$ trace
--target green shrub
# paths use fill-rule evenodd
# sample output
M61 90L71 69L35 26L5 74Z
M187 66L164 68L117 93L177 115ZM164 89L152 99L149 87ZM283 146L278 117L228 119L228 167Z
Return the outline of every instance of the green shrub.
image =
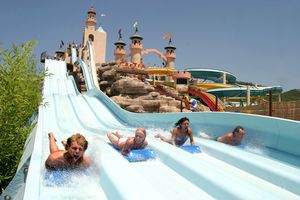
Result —
M174 82L166 81L162 83L164 84L163 85L171 87L175 89L176 89L176 84Z
M13 44L11 48L4 50L0 50L0 167L0 187L4 189L13 177L15 173L23 151L24 143L32 127L27 127L26 123L32 115L37 109L41 101L41 88L45 74L37 68L35 57L32 53L32 50L36 43L35 41L30 41L19 46Z

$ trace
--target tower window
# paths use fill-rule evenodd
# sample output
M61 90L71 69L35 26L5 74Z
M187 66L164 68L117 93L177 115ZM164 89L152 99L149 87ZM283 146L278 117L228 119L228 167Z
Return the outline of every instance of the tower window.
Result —
M90 34L88 37L90 41L94 41L94 35Z
M187 79L178 78L176 82L178 84L187 84Z

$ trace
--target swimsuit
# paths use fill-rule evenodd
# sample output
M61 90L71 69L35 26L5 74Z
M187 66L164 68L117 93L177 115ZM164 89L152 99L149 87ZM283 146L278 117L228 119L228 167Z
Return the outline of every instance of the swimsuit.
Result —
M176 136L175 139L175 144L178 146L180 146L184 144L187 140L189 136L188 129L186 131L186 135L184 136ZM177 128L178 131L181 129ZM179 135L181 135L180 133Z
M128 138L124 137L120 138L118 141L119 146L120 145L125 142L126 142Z
M175 144L178 146L180 146L184 144L188 138L187 136L185 137L176 137L175 140Z

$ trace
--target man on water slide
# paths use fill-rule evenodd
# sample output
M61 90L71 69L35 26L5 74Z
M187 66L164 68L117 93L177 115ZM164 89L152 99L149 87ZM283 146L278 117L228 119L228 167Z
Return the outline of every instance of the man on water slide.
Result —
M231 145L235 146L240 145L245 134L245 131L243 127L239 126L237 126L233 131L222 136L216 138L216 141Z
M199 136L203 138L208 139L214 140L222 143L230 145L235 146L241 145L241 143L245 134L246 133L244 128L241 126L237 126L233 131L222 136L214 137L208 135L204 133L200 133L200 135Z
M84 136L78 133L71 136L64 145L65 145L65 150L59 150L57 144L56 145L56 140L52 132L51 132L47 135L49 135L49 140L50 154L47 159L45 163L46 168L50 170L76 169L85 169L89 167L91 163L90 159L86 156L84 154L88 146L88 143Z

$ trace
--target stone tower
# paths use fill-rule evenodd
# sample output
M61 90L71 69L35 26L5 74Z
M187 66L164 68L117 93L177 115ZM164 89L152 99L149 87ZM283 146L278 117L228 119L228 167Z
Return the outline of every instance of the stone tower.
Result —
M55 53L55 58L56 60L60 60L64 61L65 59L65 50L64 50L62 45L60 45L60 47Z
M106 33L101 26L97 29L96 26L97 26L96 13L94 8L93 6L89 9L88 13L88 17L87 17L83 33L83 37L82 46L86 46L88 39L92 42L94 49L94 54L95 64L100 63L105 63L106 51ZM86 50L83 54L84 59L89 60L89 56Z
M173 69L175 69L175 64L176 56L174 52L176 48L173 44L171 40L171 37L168 44L164 49L166 50L166 51L165 55L167 59L166 66L167 67Z
M126 51L125 49L126 43L122 40L121 29L119 31L119 39L113 44L116 46L114 51L115 61L117 62L121 62L124 57L125 59L126 55Z
M140 64L141 62L142 43L143 38L138 34L137 22L136 21L134 26L135 28L135 32L130 38L131 41L130 48L131 62L133 63Z

